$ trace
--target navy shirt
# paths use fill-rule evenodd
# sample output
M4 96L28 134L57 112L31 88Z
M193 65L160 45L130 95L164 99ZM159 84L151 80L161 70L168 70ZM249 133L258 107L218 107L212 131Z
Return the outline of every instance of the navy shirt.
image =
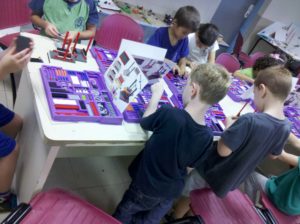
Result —
M173 46L171 45L168 31L168 27L160 27L162 28L158 28L148 41L147 44L163 48L168 50L167 51L166 58L177 63L178 63L180 59L185 57L189 54L188 41L188 37L178 41L176 45Z
M277 155L281 154L283 148L290 133L290 124L288 120L279 120L265 113L250 113L240 117L237 121L222 134L221 138L226 146L232 150L232 154L227 157L223 157L219 156L216 147L208 153L207 158L203 164L198 169L198 170L210 186L219 197L223 197L230 191L239 187L240 185L262 160L269 154Z
M98 26L98 13L94 0L85 0L89 6L89 16L87 22L87 24L94 25ZM31 3L30 1L29 6L33 12L38 13L41 15L43 15L43 8L45 0L31 0ZM80 0L77 2L72 2L74 3L65 0L61 0L68 3L69 7L71 7L76 4L80 2L82 0Z
M180 195L184 186L184 179L187 173L187 167L196 167L203 161L205 152L211 148L213 137L212 133L208 127L197 124L186 111L168 106L163 106L153 114L141 120L141 126L146 130L154 131L149 140L147 141L143 150L135 159L129 168L129 172L133 182L143 193L149 196L167 198L173 198Z

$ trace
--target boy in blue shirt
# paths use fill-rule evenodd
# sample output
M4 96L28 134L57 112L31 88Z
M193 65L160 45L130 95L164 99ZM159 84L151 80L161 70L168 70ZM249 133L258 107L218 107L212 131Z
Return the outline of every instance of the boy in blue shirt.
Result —
M184 197L180 199L175 208L174 217L181 218L189 209L189 192L195 189L199 189L210 186L217 196L224 197L229 192L239 187L240 185L263 159L269 155L273 157L280 155L290 133L290 125L283 112L284 102L290 92L292 83L291 74L288 70L282 67L276 66L262 70L258 73L254 83L254 100L258 113L249 113L242 116L237 119L227 119L226 130L222 135L216 147L207 153L207 158L202 164L192 171L187 180L185 188L183 192Z
M79 39L88 39L95 36L96 31L96 27L98 24L98 14L94 0L31 0L29 6L32 10L31 20L33 24L37 26L42 28L41 34L57 38L62 35L69 31L68 40L74 40L78 32L80 32Z
M124 224L135 223L150 224L148 223L158 224L162 218L172 205L173 199L180 195L184 185L184 179L187 173L187 167L196 167L203 161L205 152L211 148L213 137L211 130L205 126L205 114L210 105L215 104L225 96L229 85L229 75L225 69L219 66L207 64L196 67L191 73L183 93L184 110L171 107L162 107L157 110L158 103L163 91L162 82L151 85L152 97L141 122L142 128L153 132L152 136L146 143L144 148L135 159L129 168L129 173L132 178L132 182L122 199L115 212L114 216Z
M189 53L188 43L188 39L187 34L195 32L200 23L200 15L197 9L192 6L186 6L180 8L176 13L173 20L171 27L162 27L156 30L154 34L150 38L147 43L151 45L156 46L167 49L166 58L178 64L173 70L174 72L178 72L180 76L185 74L186 61L186 57Z
M4 106L5 105L0 104L0 212L7 212L12 210L16 205L16 198L14 194L11 194L10 190L17 161L19 151L19 147L14 138L21 129L22 125L22 118L18 115ZM32 50L32 46L20 52L16 52L16 45L14 40L9 47L4 51L0 53L0 80L3 80L7 74L13 73L18 71L22 69L28 62L30 58Z

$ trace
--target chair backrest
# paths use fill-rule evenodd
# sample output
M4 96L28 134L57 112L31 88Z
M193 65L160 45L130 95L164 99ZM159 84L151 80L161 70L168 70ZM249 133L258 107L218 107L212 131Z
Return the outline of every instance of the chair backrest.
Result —
M216 63L224 66L228 71L228 72L232 73L239 69L240 69L240 64L238 60L232 55L228 53L221 53L216 59Z
M101 46L101 47L109 49L118 50L122 39L126 39L135 41L142 42L144 37L144 33L142 27L136 22L128 16L116 13L116 14L110 15L104 18L101 25L97 31L95 36L96 44Z
M30 17L31 11L28 6L29 0L1 0L0 17L0 29L3 29L11 27L24 25L30 23Z

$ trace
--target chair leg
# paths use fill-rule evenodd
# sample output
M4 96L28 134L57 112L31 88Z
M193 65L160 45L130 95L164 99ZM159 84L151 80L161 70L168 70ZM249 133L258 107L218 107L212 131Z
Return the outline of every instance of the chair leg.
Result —
M13 73L10 73L11 84L12 88L13 102L13 107L14 107L16 99L17 93L15 80L14 75Z

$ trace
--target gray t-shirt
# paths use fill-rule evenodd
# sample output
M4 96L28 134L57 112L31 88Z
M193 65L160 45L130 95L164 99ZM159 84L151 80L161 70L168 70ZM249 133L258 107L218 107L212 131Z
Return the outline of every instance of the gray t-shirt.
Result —
M264 113L250 113L242 116L229 128L223 133L221 137L224 142L224 144L232 150L232 154L227 157L222 157L218 155L216 147L209 151L207 158L201 167L198 167L198 170L216 194L220 197L224 197L230 191L236 189L265 157L270 154L277 155L281 154L281 152L285 144L290 132L290 124L288 120L280 120Z

